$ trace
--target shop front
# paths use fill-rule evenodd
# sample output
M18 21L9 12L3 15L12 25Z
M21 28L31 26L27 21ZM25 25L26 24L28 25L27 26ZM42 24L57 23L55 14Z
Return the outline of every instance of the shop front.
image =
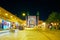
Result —
M2 19L0 17L0 30L2 30Z
M2 20L2 29L5 30L9 29L11 27L11 23L5 20Z

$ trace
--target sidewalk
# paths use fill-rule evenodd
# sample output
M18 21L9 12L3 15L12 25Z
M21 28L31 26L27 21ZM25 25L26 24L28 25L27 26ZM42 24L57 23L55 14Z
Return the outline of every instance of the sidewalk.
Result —
M1 32L0 30L0 34L9 32L9 30L2 30Z

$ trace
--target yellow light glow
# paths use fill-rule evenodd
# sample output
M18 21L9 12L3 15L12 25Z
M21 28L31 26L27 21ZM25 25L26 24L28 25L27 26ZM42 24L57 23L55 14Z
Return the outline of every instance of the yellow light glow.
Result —
M52 23L51 23L52 25L54 24Z
M12 15L11 18L13 17Z
M21 15L25 16L27 14L24 13Z
M44 26L46 23L43 23Z
M6 13L5 15L7 16L9 14Z
M46 23L44 21L42 24L42 30L45 30L46 26Z
M56 25L56 24L57 23L53 24Z
M15 17L15 19L16 19L16 18Z

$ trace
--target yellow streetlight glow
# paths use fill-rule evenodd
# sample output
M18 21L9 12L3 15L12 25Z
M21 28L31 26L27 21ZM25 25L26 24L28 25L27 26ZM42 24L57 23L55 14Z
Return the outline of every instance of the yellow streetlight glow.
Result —
M24 13L21 15L25 16L27 14Z

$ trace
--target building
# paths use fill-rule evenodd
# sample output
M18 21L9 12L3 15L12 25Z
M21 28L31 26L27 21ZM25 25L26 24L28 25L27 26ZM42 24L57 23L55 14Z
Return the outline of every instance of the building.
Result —
M14 15L10 12L1 7L0 8L0 18L6 20L13 22L19 22L21 25L22 21L22 20L16 16Z

